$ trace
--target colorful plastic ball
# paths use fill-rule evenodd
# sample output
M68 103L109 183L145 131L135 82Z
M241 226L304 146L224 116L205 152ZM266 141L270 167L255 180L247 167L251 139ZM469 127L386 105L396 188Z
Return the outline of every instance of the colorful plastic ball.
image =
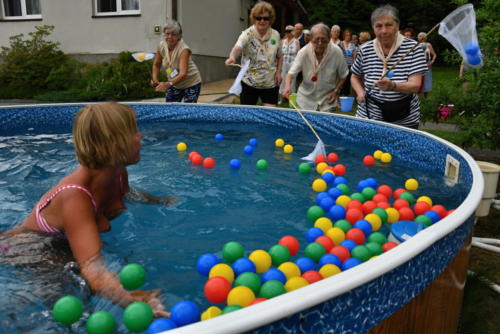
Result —
M394 242L389 241L385 243L382 246L383 251L386 252L396 247L397 245L399 245Z
M335 221L342 219L344 219L346 214L346 210L344 206L337 204L331 207L328 213L330 218Z
M286 278L288 281L291 277L300 276L301 274L300 268L294 263L292 262L284 262L286 263L282 263L278 268L281 272L283 272L286 277Z
M378 183L376 179L372 177L369 177L365 179L365 181L369 187L376 189L378 188Z
M432 221L434 223L438 222L440 220L440 216L439 215L436 211L430 210L423 214L429 217Z
M356 192L350 195L351 200L356 201L362 203L366 201L366 199L362 193Z
M327 253L320 258L319 263L318 263L320 268L327 264L333 264L340 267L342 262L339 257L334 254L328 253Z
M305 256L312 259L313 261L318 262L321 257L326 253L324 246L319 243L315 242L311 242L313 243L308 244L305 249Z
M178 143L176 149L177 147L178 152L185 152L187 150L187 146L184 142L180 142Z
M224 140L224 135L220 133L217 133L215 136L215 140L220 141Z
M271 257L273 266L278 266L283 263L289 261L290 257L290 252L289 250L286 246L278 244L273 246L272 246L268 252Z
M354 248L351 252L351 257L356 258L359 260L363 262L367 261L373 254L370 251L365 245L359 245L355 247Z
M357 187L357 189L360 193L364 188L369 186L369 183L365 180L360 180L362 181L358 182Z
M261 285L261 280L260 276L255 273L251 272L245 272L238 276L235 281L235 286L245 286L249 288L256 294L259 292Z
M204 288L204 294L208 301L215 303L222 303L226 301L228 293L231 289L231 285L229 281L223 277L219 276L215 276L206 281Z
M238 305L228 305L222 310L222 314L225 314L233 312L243 308L242 306Z
M245 286L238 286L231 289L231 290L228 295L227 300L227 304L230 305L239 305L243 307L245 307L251 304L255 298L255 295L253 291L249 288Z
M191 161L193 156L195 155L199 155L199 153L195 151L191 151L188 156L188 160L189 160Z
M431 208L431 210L436 212L438 213L440 218L442 219L442 218L446 217L447 213L447 212L446 208L442 205L436 204L438 205L433 205Z
M363 203L357 200L353 199L347 204L346 209L348 210L353 209L357 209L362 210L363 206Z
M371 214L366 215L364 219L369 222L372 226L373 231L378 231L380 228L382 224L382 219L377 215L373 213L369 213Z
M218 276L225 278L231 285L234 280L234 273L231 267L228 265L224 263L221 263L214 265L211 269L209 273L209 278L212 278Z
M144 284L146 277L146 273L143 267L138 264L131 263L123 267L119 274L119 278L121 283L125 289L130 290L134 290L140 288Z
M316 165L322 162L322 163L326 163L327 161L327 159L325 155L321 154L320 154L315 157L314 161Z
M365 239L366 239L364 232L358 228L351 228L346 234L346 238L347 240L351 240L355 242L359 245L361 245L365 243Z
M319 281L323 279L323 277L319 272L314 270L310 270L302 274L302 277L307 280L309 284L311 284Z
M113 316L109 312L105 311L97 311L92 314L86 321L86 330L88 334L111 334L116 332L117 325L115 320ZM151 333L157 333L156 331Z
M341 228L337 227L332 227L327 231L326 235L333 241L334 245L338 245L343 241L345 240L345 233Z
M362 261L356 258L350 258L343 262L341 270L344 271L352 268L362 263Z
M327 187L327 184L324 180L319 178L314 180L311 186L314 191L317 192L322 192L326 191Z
M330 188L327 193L334 199L336 199L343 194L342 190L336 187L332 188Z
M325 278L333 276L341 272L340 268L341 266L340 264L339 266L332 264L325 264L320 268L319 273L321 276Z
M366 237L367 237L371 234L373 229L371 223L370 224L367 220L361 219L360 219L353 224L353 227L362 230Z
M405 199L401 198L399 198L394 201L393 206L395 209L399 210L404 207L408 207L410 206L409 202Z
M390 71L386 74L386 77L390 79L394 76L394 71L392 70Z
M171 318L179 327L193 323L199 321L201 316L198 308L196 304L190 301L180 301L173 306L171 310Z
M412 221L413 220L415 216L414 213L411 208L407 207L402 207L402 208L398 210L400 215L400 220Z
M352 224L359 220L363 218L364 215L362 210L355 208L351 209L346 210L345 219Z
M337 176L341 176L345 175L346 171L346 169L345 165L341 164L338 164L334 166L334 174Z
M335 177L335 175L333 173L329 172L323 172L321 178L328 184L333 184Z
M244 154L251 155L253 153L254 149L252 146L248 145L246 145L243 150Z
M393 191L393 196L395 200L398 199L401 194L407 192L406 189L402 188L398 188Z
M418 198L416 202L419 203L417 202L422 202L422 201L427 203L431 208L433 204L433 203L431 198L427 196L422 196L418 197Z
M413 205L416 201L414 195L409 192L404 192L400 194L398 199L403 199L407 200L410 205Z
M388 214L387 222L389 223L393 223L399 221L399 211L396 209L391 207L386 209L385 209L387 214Z
M334 185L342 191L343 195L349 195L350 191L350 189L348 185L346 183L336 184L338 182L334 182ZM342 177L336 177L335 181L338 181L336 180Z
M241 163L239 159L233 158L235 159L231 159L229 163L230 168L234 170L237 170L241 168Z
M349 196L345 195L340 195L336 200L336 204L341 206L345 208L351 200L351 198Z
M334 243L333 243L332 239L327 236L323 235L324 236L320 236L314 241L320 244L324 247L326 252L327 252L332 248L334 247Z
M345 240L340 243L340 246L342 246L348 249L350 253L358 244L355 241L351 240Z
M235 276L239 276L241 274L245 272L251 272L255 273L256 271L256 267L255 265L250 259L246 258L239 258L232 264L232 268L235 274Z
M128 329L133 332L139 332L144 330L148 328L153 320L153 312L150 306L143 302L133 302L127 306L123 314L123 322ZM172 317L176 324L181 325L176 320Z
M335 203L335 202L331 197L327 196L322 199L321 200L319 204L319 205L325 212L330 210L331 208Z
M381 155L380 160L385 163L390 163L392 160L392 156L391 154L386 152Z
M334 227L340 228L340 229L344 231L344 233L345 233L352 228L352 225L346 220L343 219L339 220L334 223Z
M349 258L351 257L350 252L346 247L342 246L339 245L332 248L329 252L330 254L334 254L335 255L343 262L344 262Z
M416 179L410 178L405 181L405 186L406 190L411 191L416 191L418 189L419 185L418 181Z
M276 268L270 268L269 270L262 274L261 279L263 285L265 282L273 280L278 281L284 284L286 282L287 278L285 274L280 270Z
M379 150L375 150L377 151L374 151L373 155L375 159L380 160L383 153L383 151Z
M295 276L290 278L289 278L285 284L285 288L287 292L289 292L303 287L309 285L309 282L304 278L300 276Z
M261 297L259 297L255 299L250 305L254 305L267 300L268 299Z
M362 206L363 213L365 214L365 215L370 213L377 207L377 203L373 201L369 200L370 201L365 201Z
M249 255L249 259L256 265L256 272L258 273L262 273L266 271L271 267L272 263L272 259L268 252L267 252L263 250L255 250Z
M374 214L375 214L381 218L382 222L382 223L386 223L388 218L388 215L385 209L384 209L377 207L371 212Z
M423 215L423 214L431 209L431 207L427 202L421 201L420 202L416 202L413 208L414 211L416 215Z
M215 159L211 158L212 157L208 157L203 160L203 166L206 168L214 168L215 166Z
M337 154L332 152L327 155L327 158L328 162L333 163L335 163L339 159Z
M222 251L222 255L225 261L229 262L227 263L232 263L238 259L244 256L244 249L242 245L238 242L232 241L226 243L223 247Z
M363 196L368 200L371 200L376 193L376 190L371 187L365 187L362 191Z
M425 226L429 226L433 224L433 223L432 219L428 216L424 214L423 214L416 216L414 219L414 221L424 224Z
M202 313L201 318L202 321L208 320L216 317L221 315L222 314L222 310L219 307L215 306L210 306Z
M149 325L149 326L147 330L147 334L154 334L163 332L168 330L177 328L177 326L173 320L165 318L159 318L155 320Z
M278 244L287 247L289 251L291 256L295 256L299 250L300 246L298 239L293 236L289 235L282 237L278 242Z
M301 162L298 167L298 171L302 174L309 174L311 172L312 168L310 164L306 162Z
M387 240L386 236L383 233L379 232L374 232L368 237L367 241L370 242L375 242L380 244L381 245L388 241Z
M346 178L343 176L338 176L335 178L334 185L336 187L342 184L347 186L348 182L347 178ZM349 189L348 188L346 189L342 187L337 187L344 193L342 194L347 194L349 193Z
M363 157L363 164L366 166L372 166L375 162L375 158L371 155L367 155Z
M283 147L285 145L285 141L283 139L279 138L275 140L275 146L278 147Z
M52 315L55 320L65 325L70 325L79 320L83 312L83 304L79 298L69 295L61 298L55 303L53 308Z
M256 147L258 144L258 140L256 138L253 138L249 139L249 145L253 147Z
M372 201L377 202L375 203L384 202L388 202L388 198L383 194L382 193L378 193L376 194L372 197Z
M392 195L392 188L390 186L386 185L380 185L377 189L377 193L383 194L386 198L390 198Z
M316 195L315 200L316 204L319 205L322 199L325 198L326 198L331 196L326 192L321 192Z
M283 152L287 154L289 154L293 153L294 148L293 147L291 144L286 144L283 148Z
M389 203L387 202L379 202L375 204L378 206L376 207L380 208L384 209L384 210L391 207Z
M203 157L201 155L197 154L195 156L194 154L191 160L192 164L195 165L201 165L203 162Z
M319 217L314 223L314 227L319 228L323 231L324 234L326 234L328 230L332 228L333 227L333 223L332 222L329 218L325 217ZM295 254L291 254L292 256Z
M363 246L367 247L370 252L371 252L372 256L376 256L382 254L383 252L383 250L380 243L374 242L368 242Z
M325 214L324 210L319 206L315 205L314 205L310 207L309 208L307 212L307 217L311 222L315 222L318 218L323 217Z
M261 287L261 288L258 296L268 299L278 296L286 292L284 285L284 284L278 281L274 280L272 280L265 282Z
M209 273L211 268L215 265L221 262L217 257L215 254L208 253L200 256L197 262L197 270L199 274L204 276L208 276Z
M268 162L266 160L262 159L258 160L256 164L256 168L259 170L267 170L268 168Z
M299 257L299 258L295 260L295 264L299 267L302 273L310 270L314 270L316 269L316 265L314 261L311 259L307 257Z

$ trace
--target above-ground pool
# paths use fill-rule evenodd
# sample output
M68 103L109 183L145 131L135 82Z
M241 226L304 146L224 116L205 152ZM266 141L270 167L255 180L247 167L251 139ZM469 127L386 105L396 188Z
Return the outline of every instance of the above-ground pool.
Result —
M301 243L301 249L295 258L304 254L306 231L314 225L306 216L307 209L315 203L315 193L311 188L312 181L320 176L314 172L306 176L296 171L301 158L313 150L316 140L297 113L288 109L254 107L174 104L131 104L138 114L139 126L144 135L141 163L129 167L131 185L157 195L176 195L179 203L169 208L127 202L128 210L112 223L112 232L102 235L107 266L117 272L126 263L140 263L149 273L145 289L161 289L164 293L162 300L168 309L181 300L193 301L203 310L212 305L203 297L203 286L207 278L196 273L196 261L203 253L214 253L220 257L223 245L229 241L237 241L244 245L246 255L257 249L269 250L283 235L294 235ZM241 310L173 330L177 333L230 333L251 331L257 333L363 333L375 327L418 296L449 266L465 243L472 228L474 212L482 196L483 180L479 168L471 157L459 148L429 134L384 123L325 113L307 112L306 116L325 143L327 152L336 152L347 169L346 177L353 193L358 182L369 177L395 188L404 187L405 179L416 178L421 185L414 196L426 195L453 212L390 251L334 276ZM27 215L40 196L76 166L70 135L73 117L81 104L0 107L0 230L10 229ZM0 262L0 331L10 333L32 331L59 333L69 331L51 318L50 311L57 298L71 293L84 301L85 315L71 330L85 333L85 318L94 311L107 310L118 320L120 333L127 331L121 322L123 310L104 299L90 295L84 282L63 254L56 260L44 253L53 246L42 243L41 248L30 249L39 256L23 267ZM371 154L376 150L392 153L393 162L364 166L362 160L364 155ZM215 169L192 165L186 157L191 150L216 159ZM446 160L451 158L459 164L456 180L445 179ZM278 137L295 146L292 154L286 154L273 144ZM0 250L6 258L16 252L6 240L0 239ZM242 151L250 138L257 138L258 144L250 155ZM233 157L241 160L241 168L235 171L228 166ZM269 166L267 170L257 170L255 162L265 158ZM177 152L177 142L185 142L188 146L187 153ZM218 132L225 136L220 142L213 138Z

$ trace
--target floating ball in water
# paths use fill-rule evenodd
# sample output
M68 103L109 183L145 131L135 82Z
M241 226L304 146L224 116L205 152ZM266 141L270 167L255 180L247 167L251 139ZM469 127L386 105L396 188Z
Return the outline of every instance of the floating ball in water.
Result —
M307 257L301 257L295 260L295 264L298 266L302 273L310 270L314 270L316 269L316 265L314 261L311 259Z
M386 152L381 155L380 160L385 163L390 163L392 160L392 156L391 154Z
M150 306L143 302L133 302L127 306L123 314L123 321L125 325L130 331L137 332L143 331L149 327L153 320L153 312Z
M298 171L302 174L309 174L311 172L312 168L310 164L306 162L301 162L298 167Z
M363 160L363 164L367 166L370 166L374 164L375 162L375 158L371 155L368 155L364 156Z
M354 247L352 251L351 252L351 256L363 262L367 261L373 254L370 251L365 245L359 245L355 247Z
M271 267L272 263L272 259L270 255L266 251L262 250L255 250L249 255L249 259L256 265L256 271L257 273L261 273L265 272Z
M293 147L291 144L286 144L283 148L283 152L287 154L289 154L293 153L294 148Z
M228 280L223 277L219 276L215 276L206 281L204 288L204 294L208 301L215 303L221 303L225 302L229 293L231 289L231 285Z
M362 210L357 208L351 208L353 209L349 209L346 211L345 218L349 223L353 224L358 221L362 219L364 215ZM353 202L352 200L349 204Z
M307 212L307 217L311 222L315 222L318 218L323 217L325 213L323 209L320 206L314 205L310 207Z
M284 285L284 284L278 281L274 280L270 280L270 281L265 282L261 287L259 294L262 297L268 299L278 296L286 292Z
M335 186L337 186L341 184L346 185L348 184L348 180L344 177L342 176L338 176L335 178L334 185ZM344 194L346 194L345 191Z
M225 314L233 312L243 308L242 306L238 305L228 305L222 310L222 314Z
M231 159L229 163L230 168L234 170L236 170L240 169L241 165L241 164L240 160L235 158L236 159Z
M336 245L340 244L341 242L345 240L345 233L341 228L337 227L333 227L329 229L326 234L334 243ZM349 225L349 230L351 227L349 223L347 223L347 224Z
M362 209L365 215L370 213L377 207L377 203L373 201L365 201L362 205Z
M437 222L440 220L440 216L439 215L436 211L430 210L423 214L429 217L432 221L432 223L436 223Z
M260 276L255 273L251 272L246 272L241 274L236 278L235 282L235 286L245 286L251 289L254 293L254 294L258 294L259 291L261 286L261 280Z
M278 147L283 147L285 145L285 141L283 139L279 138L275 140L275 146Z
M316 166L316 171L318 174L322 174L326 169L328 167L329 167L327 163L323 162L319 162Z
M421 202L421 201L425 202L431 206L433 205L432 199L430 197L426 196L420 196L419 198L418 196L417 202Z
M302 277L306 279L310 285L311 284L317 282L323 279L323 278L319 272L314 270L310 270L302 274Z
M342 164L338 164L333 167L334 174L337 176L341 176L345 175L346 171L346 167Z
M246 145L243 150L244 153L248 155L251 155L252 154L254 149L253 146L249 145Z
M159 318L155 320L154 320L148 328L147 333L148 334L154 334L159 333L172 329L177 328L176 324L173 320L165 318Z
M290 257L290 252L288 248L282 245L278 244L271 247L268 253L269 253L272 259L272 263L274 266L278 266L283 263L289 261Z
M334 227L340 228L344 233L351 229L352 227L352 226L347 220L343 219L342 219L340 220L339 220L334 223Z
M330 188L328 191L328 195L329 195L334 199L336 199L343 194L342 190L337 187L333 187L335 188Z
M351 228L346 234L346 238L347 240L351 240L355 242L359 245L361 245L365 243L365 235L361 229L357 228Z
M244 256L244 249L242 245L238 242L232 241L226 243L223 247L222 251L222 255L225 261L232 263L238 259Z
M328 162L332 163L336 163L334 162L338 161L338 156L337 154L332 152L327 155L327 158Z
M119 274L120 283L121 282L125 289L130 290L134 290L140 288L144 284L146 277L146 273L143 267L138 264L131 263L123 267Z
M387 240L386 236L383 233L379 232L374 232L369 236L368 237L368 242L375 242L380 244L381 245L388 241Z
M208 276L209 273L211 268L215 265L221 262L217 257L215 254L207 253L209 254L204 254L200 256L197 262L197 270L200 274L204 276Z
M325 155L321 154L320 154L316 156L314 162L315 160L315 164L317 164L322 163L320 162L326 163L327 159Z
M380 160L382 155L384 152L380 150L375 150L377 151L374 151L373 155L375 159Z
M384 195L388 198L390 198L392 195L392 188L390 186L386 185L380 185L377 189L377 193L380 193Z
M308 244L305 249L305 256L311 259L315 262L318 262L319 260L326 252L325 248L321 244L316 242L311 242L313 243Z
M209 278L215 277L216 276L220 276L226 279L231 283L234 281L234 273L231 267L228 265L224 263L220 263L215 265L211 268L211 269L209 273Z
M245 272L251 272L255 273L256 271L256 267L255 265L250 259L246 258L239 258L233 263L232 267L235 274L237 276Z
M314 223L314 227L320 228L323 232L324 234L328 233L326 232L333 227L333 223L332 222L329 218L325 217L319 217ZM291 254L292 256L296 254Z
M353 224L353 227L362 230L366 237L367 237L371 234L373 229L371 223L370 224L367 220L361 219L360 219Z
M196 304L190 301L180 301L173 306L171 310L171 318L178 326L182 326L196 322L200 320L200 312Z
M337 274L341 272L340 267L341 265L338 266L333 264L326 264L322 266L319 271L320 275L325 278L336 275Z
M368 186L368 187L363 188L362 192L361 192L363 195L367 200L371 200L376 193L376 190L371 187Z
M322 199L321 200L319 204L320 207L325 211L329 211L331 208L335 203L335 201L329 196Z
M217 133L215 136L215 140L220 141L222 141L224 139L224 135L220 133Z
M351 255L349 249L345 248L347 247L342 246L338 245L340 246L335 246L335 247L331 249L329 253L332 254L336 255L342 262L345 262Z
M215 306L211 306L208 308L202 313L201 318L202 321L208 320L216 317L222 314L222 310L219 307Z
M282 245L288 248L289 251L291 256L295 256L299 250L300 246L298 239L293 236L287 235L288 236L284 236L279 240L278 244Z
M362 203L366 201L366 199L363 195L362 193L356 192L357 193L352 193L350 197L352 201L348 203L348 208L353 202L356 203Z
M431 208L431 210L437 212L439 215L441 219L447 216L447 212L446 208L442 205L436 204L438 205L433 205Z
M352 201L350 197L346 195L340 195L336 200L336 204L341 206L345 208L346 208L349 203L350 202ZM340 218L338 219L343 219L341 218Z
M255 295L253 291L249 288L245 286L238 286L231 289L231 290L228 295L227 300L227 304L230 305L238 305L244 307L245 307L251 304L255 298Z
M280 270L276 268L270 268L270 269L262 274L261 279L262 283L264 284L265 282L273 280L278 281L284 284L286 281L286 275Z
M338 220L343 219L345 218L346 210L344 206L338 204L334 204L330 209L328 213L330 218L335 221Z
M333 184L335 177L335 175L331 172L323 172L321 178L328 184Z
M319 262L319 266L320 268L327 264L332 264L340 267L342 262L339 257L333 254L327 253L320 258Z
M61 298L55 303L53 309L52 314L55 320L65 325L70 325L77 321L81 316L83 312L83 304L79 298L69 295Z
M313 241L317 239L316 238L322 235L324 235L324 233L320 228L316 227L311 227L313 228L309 228L306 232L306 241L309 242L315 242Z
M208 157L203 160L203 166L206 168L214 168L215 164L215 160L213 158L209 157Z
M286 278L288 281L291 277L300 276L301 274L300 268L294 263L292 262L283 262L278 268L286 277Z
M357 243L351 240L345 240L340 243L340 246L342 246L348 249L350 253L357 245Z
M348 258L342 265L342 271L344 271L354 267L362 263L359 259L355 258Z
M384 209L377 207L371 212L373 213L380 217L380 218L382 221L382 223L386 223L388 218L388 214L387 213Z
M88 334L111 334L116 332L117 325L115 320L113 316L109 312L105 311L97 311L92 314L88 319L86 323L86 330ZM156 333L155 331L151 333Z
M394 242L389 241L385 243L382 246L383 251L386 252L392 249L393 248L394 248L399 244L397 244Z
M334 247L334 244L332 240L327 236L323 235L324 236L318 236L320 237L316 238L315 242L320 244L324 247L326 252L327 252L332 248Z
M429 226L433 224L433 223L432 219L428 216L424 214L423 214L416 216L414 219L416 222L421 223L428 227Z
M258 144L258 140L255 138L251 138L249 141L249 145L253 147L256 147Z
M193 156L196 155L200 154L199 153L195 151L191 151L188 156L188 158L191 162Z
M367 214L364 219L369 222L372 226L373 231L378 231L380 228L382 224L382 219L377 214L371 213L369 214Z
M405 186L406 190L411 191L416 191L418 189L419 185L418 181L416 179L412 178L405 180Z
M195 154L194 156L193 154L191 161L193 165L201 165L203 162L203 157L201 155L197 154Z
M393 202L393 207L399 211L400 209L404 207L408 207L410 206L409 202L405 199L401 198L399 198Z
M407 207L402 207L402 208L398 210L400 214L400 220L412 221L414 218L414 213L411 208Z
M183 142L179 142L177 145L177 150L180 152L185 152L187 149L187 145Z
M368 249L371 252L372 256L377 256L383 253L383 248L382 250L381 244L374 242L367 242L365 245Z
M409 192L403 192L399 195L399 199L403 199L407 200L410 205L413 205L416 201L413 195Z
M267 170L268 168L268 162L266 160L262 159L258 160L256 164L256 168L259 170Z
M290 278L289 278L285 284L285 288L287 292L289 292L303 287L309 285L309 282L304 278L300 276L295 276Z
M393 208L389 208L385 209L387 214L388 214L387 222L389 223L393 223L398 221L399 219L399 212L397 209Z

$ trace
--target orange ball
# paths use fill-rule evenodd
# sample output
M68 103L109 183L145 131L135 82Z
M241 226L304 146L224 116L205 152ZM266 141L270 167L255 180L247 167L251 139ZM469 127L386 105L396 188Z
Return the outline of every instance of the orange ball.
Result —
M363 160L363 164L367 166L370 166L374 164L375 162L375 158L371 155L368 155L364 156Z
M399 188L395 190L394 189L393 195L394 199L398 199L401 194L401 193L406 192L407 192L407 190L403 188Z
M372 201L377 202L375 203L382 202L388 202L388 198L383 194L382 193L378 193L373 196Z
M334 166L334 173L336 176L340 176L345 175L346 171L346 167L342 164L338 164Z
M203 157L201 155L197 154L195 154L194 156L193 154L191 161L193 165L201 165L203 162Z
M362 204L360 201L356 200L352 200L347 204L346 208L347 210L355 208L363 210L362 209Z
M327 161L327 157L326 159L325 155L320 154L315 157L315 163L316 165L320 163L320 162L324 162L325 164Z
M366 215L370 213L377 207L377 203L374 201L370 200L363 203L363 213Z
M329 153L327 157L328 162L332 163L336 163L334 162L338 161L338 155L335 153Z
M208 157L203 160L203 166L206 168L214 168L215 164L215 160L213 158L209 157Z
M380 201L382 202L377 202L377 207L380 208L386 209L391 207L389 203L388 202L384 202Z
M400 215L399 219L402 220L412 221L413 220L415 216L411 208L407 207L403 207L398 210Z
M408 207L410 206L408 201L404 199L400 198L398 198L398 199L394 201L393 206L395 209L399 210L404 207Z
M382 194L386 196L386 198L390 198L392 196L392 192L393 192L391 187L387 185L380 185L377 189L377 193L378 193Z
M431 206L426 202L422 202L424 201L415 203L414 208L413 207L415 214L420 215L421 215L430 210L431 208Z
M362 210L358 208L347 209L345 216L345 219L352 224L353 224L357 221L363 219L363 217L364 215ZM349 205L351 203L350 201Z
M438 213L441 219L445 217L447 213L447 212L446 208L442 205L433 205L430 209Z
M301 276L305 279L311 284L316 282L322 280L323 278L319 272L314 270L311 270L306 272Z
M334 247L334 244L332 240L328 236L324 235L323 235L316 238L315 242L319 243L325 248L326 252L327 252Z

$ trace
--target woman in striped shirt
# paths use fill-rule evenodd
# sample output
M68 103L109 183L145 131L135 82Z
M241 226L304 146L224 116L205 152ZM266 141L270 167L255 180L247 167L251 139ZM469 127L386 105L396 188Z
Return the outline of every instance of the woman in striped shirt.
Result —
M368 42L361 46L354 63L351 68L352 73L351 82L353 88L356 92L358 105L356 117L380 120L417 129L419 121L420 105L417 93L419 89L423 74L427 71L427 67L422 49L414 46L417 42L399 35L399 23L398 10L390 5L385 5L376 9L371 16L372 27L377 38ZM399 61L405 55L406 55L385 78L380 79L386 71Z

